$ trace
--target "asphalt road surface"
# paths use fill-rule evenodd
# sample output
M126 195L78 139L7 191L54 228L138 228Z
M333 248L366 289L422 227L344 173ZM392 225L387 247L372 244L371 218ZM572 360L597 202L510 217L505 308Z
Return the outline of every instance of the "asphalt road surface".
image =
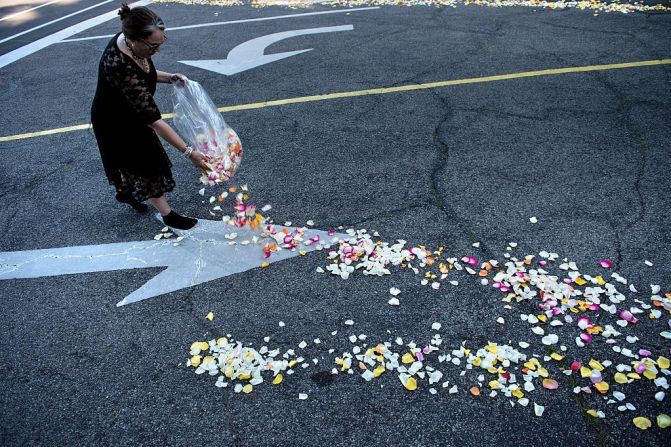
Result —
M392 243L400 239L454 256L475 255L479 261L552 252L577 263L583 274L602 275L628 297L617 309L650 302L651 285L660 285L660 297L671 291L671 158L668 151L671 138L671 12L602 13L574 8L385 6L361 9L316 4L301 8L235 6L225 7L166 3L150 5L167 23L170 38L153 60L160 70L183 73L202 84L242 140L246 153L233 183L249 185L250 202L269 205L274 222L330 230L365 229ZM251 269L121 307L115 305L164 270L158 266L0 281L0 438L2 445L483 445L667 445L670 432L657 426L658 414L671 414L668 395L659 402L653 397L664 388L645 378L622 386L613 380L616 365L634 360L614 351L600 334L585 349L576 347L576 322L555 328L566 364L543 359L550 352L519 314L540 313L537 301L504 304L500 290L481 284L477 275L451 271L458 284L421 285L422 276L397 266L385 278L354 274L347 280L315 271L329 264L324 250ZM0 275L9 270L6 253L80 246L98 246L151 240L163 227L151 214L140 215L116 202L104 175L92 131L86 128L101 52L120 24L114 17L50 42L49 36L115 9L115 3L105 4L36 30L30 29L99 3L81 1L50 4L19 20L0 23L0 44ZM367 383L357 373L332 375L336 357L354 349L349 336L366 334L363 350L385 341L402 354L396 338L423 346L439 332L445 353L464 345L475 351L491 342L510 345L546 364L560 388L548 391L537 378L526 407L502 393L489 398L489 372L438 361L438 354L428 355L425 364L442 370L446 377L435 386L419 378L417 391L406 391L393 370ZM247 346L293 349L309 363L273 386L271 375L249 395L214 386L216 379L186 366L191 344L229 334ZM233 48L257 38L288 31L348 26L352 29L275 39L264 54L313 50L228 75L179 62L225 59ZM622 328L603 309L591 318L620 329L617 345L669 358L668 309L656 320L639 314L640 323ZM193 167L166 144L178 185L169 199L176 210L203 219L211 219ZM603 396L584 378L563 374L572 360L613 362L602 372L612 388ZM159 85L156 97L162 113L172 113L171 86ZM639 415L652 420L652 428L641 432L631 421ZM387 305L392 287L400 289L400 306ZM625 287L611 278L613 270L629 281ZM604 419L588 416L589 409L604 411ZM472 396L468 388L481 384L482 395ZM615 389L627 395L622 403L612 396ZM612 269L598 266L603 259L613 260ZM24 49L38 40L44 44L34 51ZM19 10L1 8L0 18ZM626 401L635 409L616 409Z

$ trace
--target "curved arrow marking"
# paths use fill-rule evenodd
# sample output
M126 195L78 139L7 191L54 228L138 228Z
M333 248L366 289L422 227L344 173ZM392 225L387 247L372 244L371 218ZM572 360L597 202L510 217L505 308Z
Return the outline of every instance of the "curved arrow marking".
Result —
M245 42L233 48L228 54L226 59L218 60L178 61L181 63L211 71L225 75L231 75L312 50L308 49L272 54L268 55L264 54L265 49L272 44L288 38L304 35L345 31L353 30L353 25L342 25L344 26L324 27L288 31L262 36Z
M172 292L259 267L264 260L262 250L255 244L244 245L230 240L230 233L237 233L236 241L250 240L259 233L245 228L236 228L220 221L201 220L193 230L180 233L185 238L178 244L172 239L157 241L145 241L24 251L0 252L0 280L25 278L157 267L167 268L119 302L117 307ZM316 250L340 239L350 238L344 234L329 235L323 231L310 229L305 231L305 239L319 235L321 244L301 245L300 249L308 252ZM299 255L298 251L282 250L275 253L266 261L270 263L281 261Z

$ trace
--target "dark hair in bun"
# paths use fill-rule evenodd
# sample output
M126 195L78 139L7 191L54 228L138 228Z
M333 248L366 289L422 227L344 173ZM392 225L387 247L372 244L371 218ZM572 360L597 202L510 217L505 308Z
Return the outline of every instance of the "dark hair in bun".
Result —
M132 40L145 38L157 30L165 30L165 25L161 18L148 8L142 6L138 7L130 8L126 3L122 3L121 7L118 12L122 23L122 31L125 36Z

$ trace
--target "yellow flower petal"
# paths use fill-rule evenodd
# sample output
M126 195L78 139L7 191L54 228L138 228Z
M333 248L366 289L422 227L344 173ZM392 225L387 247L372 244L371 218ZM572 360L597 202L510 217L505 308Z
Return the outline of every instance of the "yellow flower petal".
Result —
M593 279L597 279L596 280L599 285L605 285L606 283L602 276L597 276Z
M564 359L566 357L555 352L554 351L551 355L551 358L557 361L560 361Z
M517 399L524 397L524 393L518 388L511 392L511 393L513 396L519 398Z
M645 430L651 427L652 425L651 421L647 418L638 416L640 417L637 417L633 418L633 422L636 427L642 430Z
M402 363L407 364L415 363L413 362L415 361L413 355L409 353L405 353L402 357Z
M209 312L205 318L210 321L212 321L214 317L214 313L213 312Z
M196 367L200 365L202 357L203 356L198 355L194 355L190 360L191 366L192 366Z
M385 371L385 367L381 365L378 365L373 371L373 377L378 377Z
M583 366L580 369L580 373L582 378L587 378L591 376L591 369Z
M586 284L587 282L586 280L581 277L577 277L574 282L578 285L581 286Z
M589 362L589 366L593 369L600 370L598 371L603 371L604 369L603 365L599 362L597 360L591 359Z
M254 387L250 384L247 384L242 388L242 392L246 394L252 392L253 388Z
M191 346L191 350L193 350L197 349L202 351L210 349L209 348L209 344L206 342L194 342Z
M404 387L408 390L412 391L416 390L417 386L417 383L415 378L413 377L409 377L404 385Z
M657 365L662 369L669 369L671 365L670 366L670 361L668 358L661 356L657 359Z
M628 382L628 378L623 373L617 372L614 376L614 380L619 384L624 384Z
M670 426L671 426L671 416L664 414L659 414L657 417L657 423L660 428L666 428Z
M653 371L649 370L646 370L643 372L643 376L650 380L654 380L657 376L657 374Z
M597 390L602 394L605 394L609 389L609 385L607 382L601 381L603 382L599 382L594 385Z
M274 385L280 384L283 380L283 376L280 372L273 380L272 383Z
M267 262L263 262L261 265L262 268L265 268L269 266L269 263Z
M591 409L586 411L588 415L593 416L591 417L597 418L598 416L597 411L593 409Z

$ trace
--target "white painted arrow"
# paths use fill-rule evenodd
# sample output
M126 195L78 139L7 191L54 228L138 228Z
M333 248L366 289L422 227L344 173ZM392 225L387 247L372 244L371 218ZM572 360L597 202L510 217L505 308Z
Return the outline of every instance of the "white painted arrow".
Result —
M241 245L240 241L249 240L259 233L246 228L240 229L220 221L200 220L198 225L189 231L182 232L183 240L177 245L174 239L58 248L26 251L0 252L0 280L49 276L157 267L168 267L166 269L119 302L117 306L132 303L259 267L264 261L262 251L257 244ZM305 231L305 240L319 235L320 242L307 246L301 244L300 249L307 252L316 250L320 246L327 246L338 239L349 239L348 235L338 234L331 236L323 231L309 229ZM274 253L265 261L272 263L296 256L299 252L284 249ZM231 245L230 233L237 233L236 243ZM285 227L275 226L280 229Z
M276 42L292 37L303 35L336 32L353 30L353 25L346 25L342 26L324 27L288 31L262 36L245 42L233 48L228 54L226 59L219 60L181 61L181 63L229 76L256 67L312 50L308 49L266 55L264 52L267 47Z

